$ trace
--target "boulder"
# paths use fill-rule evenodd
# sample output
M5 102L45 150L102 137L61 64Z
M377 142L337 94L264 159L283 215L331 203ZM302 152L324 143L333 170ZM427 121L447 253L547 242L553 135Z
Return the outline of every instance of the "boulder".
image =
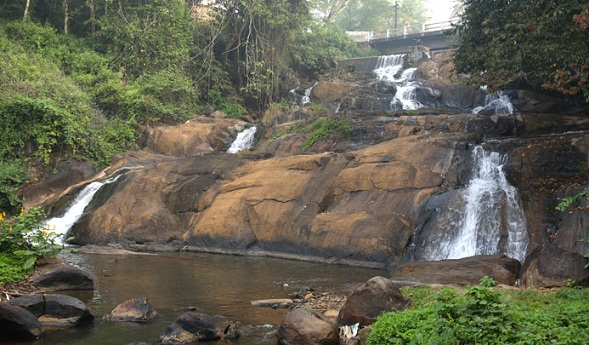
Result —
M581 286L589 286L589 271L583 268L588 262L586 258L579 254L565 250L552 243L545 243L535 248L528 256L522 268L522 286L532 288L545 288L562 287L566 286L571 282Z
M111 313L104 316L104 320L110 321L127 322L146 322L158 315L146 297L141 297L128 300L118 305Z
M376 276L354 288L347 300L340 310L337 320L340 326L346 326L358 324L362 327L369 325L375 322L378 316L384 313L389 312L394 310L399 311L403 310L412 302L403 296L398 285L386 278L380 276Z
M67 295L49 294L36 294L23 296L13 299L8 303L26 309L36 316L41 324L45 327L69 328L91 323L94 318L89 309L83 302L76 298Z
M278 344L283 345L334 345L338 344L339 338L339 331L336 325L328 319L314 310L306 307L302 307L293 310L286 315L276 335L278 339Z
M289 299L266 299L264 300L258 300L250 301L250 304L254 306L262 307L283 308L287 308L292 307L293 303L294 304L293 300Z
M19 339L26 340L38 338L42 333L42 326L35 315L23 308L7 303L0 303L0 339L11 340Z
M220 331L214 323L212 317L204 313L188 312L178 317L173 323L167 326L159 338L160 344L168 345L169 344L187 344L200 341L211 341L220 339Z
M404 264L392 270L392 276L397 277L410 278L428 284L446 284L469 285L478 285L480 279L486 276L492 278L500 283L508 285L515 285L521 265L516 259L509 258L503 254L485 255L476 256L460 259L452 259L436 261L417 261Z
M54 291L67 290L94 290L94 281L91 275L76 267L61 263L48 265L43 267L30 278L32 285L41 288L46 288Z

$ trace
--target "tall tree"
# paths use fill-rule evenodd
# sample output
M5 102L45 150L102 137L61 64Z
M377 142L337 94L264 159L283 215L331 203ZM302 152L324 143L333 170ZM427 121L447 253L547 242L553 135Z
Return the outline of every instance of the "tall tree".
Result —
M456 28L462 42L454 57L457 72L471 74L473 82L495 89L506 87L521 86L554 90L561 93L584 98L589 102L589 2L585 0L497 0L493 1L481 0L467 0L461 21Z

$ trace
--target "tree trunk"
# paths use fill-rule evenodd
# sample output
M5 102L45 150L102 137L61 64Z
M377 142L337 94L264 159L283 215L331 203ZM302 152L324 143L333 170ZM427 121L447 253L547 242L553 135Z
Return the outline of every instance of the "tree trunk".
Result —
M30 0L27 0L26 3L23 19L23 21L27 19L29 11L30 4Z
M67 0L63 0L64 19L64 33L65 35L69 34L69 30L68 26L69 18L68 4Z
M333 5L327 17L327 21L330 22L335 21L336 18L340 15L343 10L345 10L351 1L352 0L337 0Z
M89 0L88 3L90 14L90 25L91 33L94 34L96 30L96 20L95 5L94 0Z

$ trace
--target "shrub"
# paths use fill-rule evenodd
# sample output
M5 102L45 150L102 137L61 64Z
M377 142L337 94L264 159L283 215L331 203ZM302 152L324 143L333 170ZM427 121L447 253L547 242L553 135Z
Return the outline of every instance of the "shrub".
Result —
M61 245L56 244L57 235L41 223L45 216L44 212L39 208L34 207L26 211L22 209L19 215L11 219L7 219L5 213L0 214L0 282L9 282L21 279L25 276L30 273L37 259L55 257L59 252Z
M352 131L352 128L348 121L344 120L334 120L322 118L317 120L305 128L305 132L308 133L306 137L305 141L301 149L302 152L305 152L310 149L313 145L319 141L328 137L333 134L349 135Z

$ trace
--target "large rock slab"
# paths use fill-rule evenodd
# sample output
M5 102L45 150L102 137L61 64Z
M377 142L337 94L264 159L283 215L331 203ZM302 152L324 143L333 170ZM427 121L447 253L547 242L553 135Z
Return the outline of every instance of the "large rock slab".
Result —
M358 324L361 328L367 326L375 322L378 317L384 313L392 311L401 311L411 304L410 300L404 297L401 292L398 285L385 277L377 276L354 288L347 300L340 310L337 320L340 326L346 326Z
M26 309L36 316L44 327L70 328L90 323L93 321L94 317L87 306L83 302L76 298L67 295L47 294L44 295L38 294L27 295L10 300L10 304Z
M0 303L0 339L9 340L29 340L38 338L43 332L41 323L40 323L35 315L26 309L3 302L5 303Z
M307 307L304 307L295 309L287 314L276 335L278 339L278 344L283 345L334 345L338 344L339 338L339 330L337 326L327 318L315 311Z
M460 259L452 259L436 261L417 261L407 263L393 269L391 275L396 278L410 278L428 284L446 284L469 285L478 285L481 278L486 277L492 278L500 283L508 285L515 285L521 265L517 260L508 257L503 254L485 255L476 256Z
M584 268L588 261L586 258L579 254L565 250L552 243L546 243L535 248L530 254L522 267L522 283L524 287L537 288L550 288L567 286L571 281L578 285L585 286L589 286L589 270Z

